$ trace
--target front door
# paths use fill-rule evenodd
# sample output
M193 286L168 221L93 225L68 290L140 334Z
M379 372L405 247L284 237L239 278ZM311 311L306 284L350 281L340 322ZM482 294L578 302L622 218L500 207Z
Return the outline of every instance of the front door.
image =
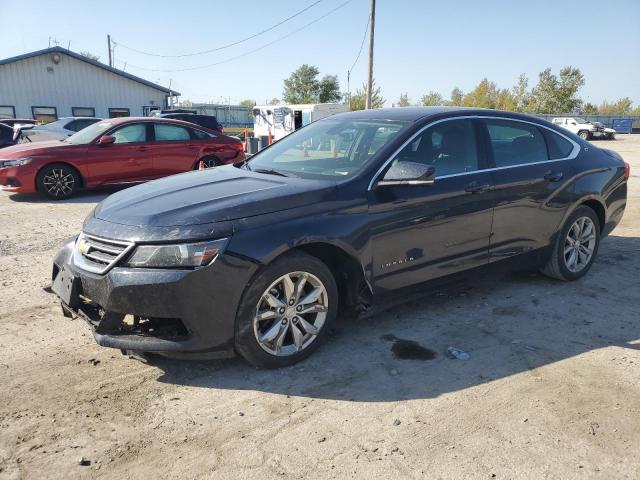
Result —
M115 143L105 145L91 144L88 149L87 156L91 160L87 163L91 179L91 186L110 184L144 181L152 178L153 169L152 153L149 149L147 141L147 123L130 123L106 133L115 137Z
M475 121L468 119L442 121L426 129L397 154L390 164L397 161L410 161L430 164L436 168L435 184L428 186L416 186L406 185L374 187L370 193L370 203L374 288L378 290L391 290L482 265L487 264L492 218L492 203L488 196L492 187L490 172L483 171L486 160L478 147L479 131Z
M482 119L482 123L486 128L487 147L493 181L495 188L489 195L495 204L491 245L491 262L543 247L549 244L572 201L571 181L574 172L568 159L576 146L566 138L550 130L522 121L502 119Z

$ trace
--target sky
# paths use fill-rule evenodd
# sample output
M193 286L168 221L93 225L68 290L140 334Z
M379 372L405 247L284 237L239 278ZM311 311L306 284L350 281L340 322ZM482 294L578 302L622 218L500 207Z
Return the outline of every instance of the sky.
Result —
M75 51L89 51L108 63L107 34L115 41L115 67L181 92L183 101L234 103L250 98L260 103L282 95L283 80L302 63L315 65L322 74L338 75L342 90L347 92L347 73L357 57L367 24L370 0L315 0L244 0L240 2L136 0L102 2L61 0L54 1L30 0L27 9L11 0L0 0L0 16L3 26L0 35L0 59L49 47L50 39ZM375 28L374 76L388 107L406 92L413 103L431 89L447 97L455 86L469 92L484 76L504 87L512 87L521 73L528 75L531 87L535 83L539 72L549 67L557 74L563 65L579 67L587 80L579 95L586 101L595 103L627 96L640 106L640 0L447 0L377 0ZM355 91L367 78L368 39L351 75L351 92ZM268 32L228 48L221 48L267 29L307 7L306 11ZM138 53L126 47L160 55L176 55L218 49L207 54L178 58L164 58ZM175 70L217 64L184 72ZM304 26L338 8L312 25Z

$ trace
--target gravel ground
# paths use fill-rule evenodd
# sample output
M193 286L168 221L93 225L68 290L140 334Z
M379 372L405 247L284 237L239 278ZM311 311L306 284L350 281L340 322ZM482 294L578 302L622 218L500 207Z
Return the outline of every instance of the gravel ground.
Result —
M597 143L619 151L632 166L628 207L622 224L602 244L598 259L588 277L573 283L559 283L533 273L477 280L406 303L368 319L340 322L327 345L302 364L277 371L256 371L239 359L218 362L154 361L147 365L123 356L117 351L96 346L85 323L64 319L53 296L42 290L49 285L50 262L61 241L79 231L84 218L108 192L90 193L65 202L52 203L35 196L0 195L0 479L135 478L254 479L277 478L461 478L640 478L640 136L621 136L615 142ZM429 349L419 360L397 359L397 354L415 353L398 339L412 339ZM444 355L447 346L461 347L472 356L469 361L451 360Z

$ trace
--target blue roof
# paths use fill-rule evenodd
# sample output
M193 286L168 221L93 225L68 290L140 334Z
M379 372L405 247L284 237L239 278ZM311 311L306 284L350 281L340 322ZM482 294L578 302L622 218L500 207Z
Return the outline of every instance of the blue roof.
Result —
M157 84L153 83L131 74L125 72L84 56L80 54L56 45L55 47L44 49L21 55L0 60L0 66L22 60L42 55L53 53L58 53L68 55L79 60L100 68L155 89L159 90L167 94L180 95L180 93Z

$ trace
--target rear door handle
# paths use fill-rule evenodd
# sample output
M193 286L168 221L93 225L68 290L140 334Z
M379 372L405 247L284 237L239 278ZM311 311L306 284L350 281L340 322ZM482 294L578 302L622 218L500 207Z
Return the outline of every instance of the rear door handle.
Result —
M469 193L480 193L492 190L492 185L486 184L481 184L478 182L474 181L469 184L465 187L465 191Z
M563 173L561 172L549 171L545 173L544 178L547 181L551 182L555 182L560 181L563 177Z

